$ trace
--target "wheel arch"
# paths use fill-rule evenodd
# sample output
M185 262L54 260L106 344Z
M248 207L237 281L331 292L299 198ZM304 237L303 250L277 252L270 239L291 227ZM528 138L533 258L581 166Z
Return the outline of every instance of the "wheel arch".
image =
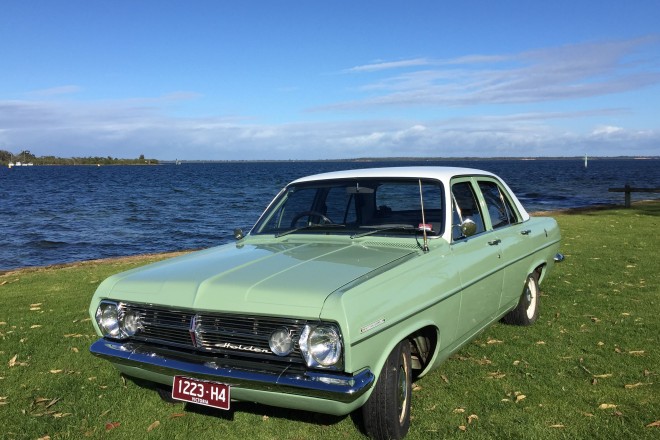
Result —
M390 354L397 346L401 341L406 340L410 341L411 349L413 376L415 379L427 373L437 357L438 348L440 344L440 330L432 321L424 321L402 327L393 332L389 331L384 332L379 339L383 344L383 349L371 367L376 376L377 381L381 370Z
M411 348L413 375L415 378L423 376L428 371L434 360L437 354L440 340L440 331L438 327L434 325L427 325L414 332L406 337L410 342Z
M532 274L536 274L538 283L541 284L547 272L547 262L539 262L532 266L533 268L527 273Z

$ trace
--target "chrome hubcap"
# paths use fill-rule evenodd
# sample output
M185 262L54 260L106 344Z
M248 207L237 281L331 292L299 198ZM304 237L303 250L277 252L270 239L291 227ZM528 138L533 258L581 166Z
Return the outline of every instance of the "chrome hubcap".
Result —
M398 374L399 376L398 399L399 420L400 424L404 422L406 415L406 410L408 397L408 385L407 387L408 369L409 367L407 363L407 359L403 355L401 361Z
M532 319L534 315L536 307L536 303L537 295L536 285L532 279L530 278L527 283L525 291L525 300L527 305L526 312L528 318Z

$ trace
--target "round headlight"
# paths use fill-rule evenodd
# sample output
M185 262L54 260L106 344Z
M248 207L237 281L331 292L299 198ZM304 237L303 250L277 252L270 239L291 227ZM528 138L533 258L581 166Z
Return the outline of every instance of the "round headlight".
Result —
M314 327L307 325L301 335L300 347L309 366L317 366L328 367L333 366L341 360L342 348L341 336L338 329L334 326L330 325L320 325Z
M120 330L118 314L118 308L116 303L108 302L102 302L99 306L96 313L96 320L98 325L104 336L111 337L118 337L120 334Z
M124 313L123 313L120 319L121 327L123 333L127 336L132 336L141 330L142 326L138 314L134 311L129 311Z
M285 356L291 353L293 349L293 342L289 330L285 328L281 328L274 331L270 336L269 345L271 349L276 355L281 356Z

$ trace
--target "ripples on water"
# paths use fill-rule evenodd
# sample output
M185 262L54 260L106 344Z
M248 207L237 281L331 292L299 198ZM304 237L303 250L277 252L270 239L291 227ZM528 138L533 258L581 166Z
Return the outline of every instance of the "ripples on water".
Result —
M660 187L660 160L592 160L586 170L581 160L489 161L392 162L305 162L193 164L152 166L107 166L103 167L69 166L0 169L0 270L29 266L39 266L80 260L209 247L231 241L234 227L249 229L269 202L286 183L301 176L340 169L403 165L444 165L480 168L496 173L506 181L529 211L547 210L612 203L623 204L623 193L608 193L608 187L620 187L624 185ZM645 193L646 198L658 196Z

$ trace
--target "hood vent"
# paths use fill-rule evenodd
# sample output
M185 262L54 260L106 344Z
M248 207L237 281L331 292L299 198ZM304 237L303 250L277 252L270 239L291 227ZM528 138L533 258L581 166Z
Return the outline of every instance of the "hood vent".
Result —
M366 241L359 244L366 247L378 247L397 248L404 249L419 250L420 248L414 241L409 243L407 242L394 242L386 241L382 242L376 241Z

